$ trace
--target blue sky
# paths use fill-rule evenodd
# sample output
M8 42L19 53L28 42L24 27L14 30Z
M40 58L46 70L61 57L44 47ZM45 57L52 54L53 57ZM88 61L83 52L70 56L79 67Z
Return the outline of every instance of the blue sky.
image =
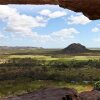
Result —
M53 5L29 5L0 5L0 45L3 46L31 46L35 47L54 48L63 48L67 46L72 43L80 43L88 47L100 47L100 20L92 21L90 20L82 14L80 13L76 13L67 9L60 8L59 6Z

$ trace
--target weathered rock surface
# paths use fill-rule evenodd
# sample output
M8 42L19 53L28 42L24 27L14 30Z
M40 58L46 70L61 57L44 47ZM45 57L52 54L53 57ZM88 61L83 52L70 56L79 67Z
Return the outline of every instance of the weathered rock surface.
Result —
M48 89L44 89L40 90L30 93L18 96L14 97L10 97L5 99L0 99L3 100L80 100L78 97L78 95L76 91L77 90L66 88L46 88Z
M59 5L62 7L67 8L76 12L81 12L90 19L92 20L99 19L100 19L100 9L99 11L100 7L100 0L57 0L59 1Z
M90 19L93 20L100 19L100 0L0 0L0 4L57 4L64 8L66 8L72 10L76 12L81 12Z
M93 91L89 91L80 93L79 97L80 97L81 100L100 100L100 91L94 90Z
M76 90L69 88L47 88L39 90L29 93L28 93L21 95L13 97L9 97L4 99L0 99L1 100L100 100L100 91L95 90L82 92L83 93L78 94Z

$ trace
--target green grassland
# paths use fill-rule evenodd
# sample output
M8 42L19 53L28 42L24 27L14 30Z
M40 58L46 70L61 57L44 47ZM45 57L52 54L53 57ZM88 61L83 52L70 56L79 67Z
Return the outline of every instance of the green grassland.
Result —
M49 80L45 81L41 80L33 81L28 81L27 79L19 80L18 78L17 82L13 81L6 81L0 82L0 98L7 96L5 97L10 96L18 95L30 92L44 88L57 87L61 88L65 87L77 89L78 91L79 92L92 90L93 88L93 86L89 84L83 84L79 83L73 84L75 83L70 83L59 81L47 81Z
M24 93L31 92L38 89L50 87L68 87L77 89L79 93L80 92L90 90L94 89L92 84L96 81L100 80L100 52L98 51L80 54L61 54L58 52L55 51L60 51L60 49L42 49L22 50L14 50L10 49L12 50L0 50L0 97L5 97L9 96L22 94Z
M42 60L40 59L49 60L60 60L58 59L63 60L99 60L100 58L100 56L69 56L67 55L63 57L54 57L50 56L38 55L10 55L9 58L33 58L34 60L34 58L38 59Z

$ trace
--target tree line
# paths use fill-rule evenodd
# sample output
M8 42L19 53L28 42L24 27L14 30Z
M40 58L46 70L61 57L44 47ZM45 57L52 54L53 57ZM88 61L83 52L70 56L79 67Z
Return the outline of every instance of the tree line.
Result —
M91 82L100 80L100 60L72 60L68 61L62 60L43 60L28 58L11 58L6 62L2 64L0 64L0 80L15 80L19 78L20 79L26 78L32 80L52 80L59 81L76 82Z

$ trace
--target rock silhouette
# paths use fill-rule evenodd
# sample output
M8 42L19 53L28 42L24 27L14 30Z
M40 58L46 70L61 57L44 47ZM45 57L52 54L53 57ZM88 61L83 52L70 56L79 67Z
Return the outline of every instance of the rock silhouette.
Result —
M72 54L73 52L73 54L80 53L88 52L89 50L84 46L78 43L74 43L70 45L62 50L63 54L64 53Z

